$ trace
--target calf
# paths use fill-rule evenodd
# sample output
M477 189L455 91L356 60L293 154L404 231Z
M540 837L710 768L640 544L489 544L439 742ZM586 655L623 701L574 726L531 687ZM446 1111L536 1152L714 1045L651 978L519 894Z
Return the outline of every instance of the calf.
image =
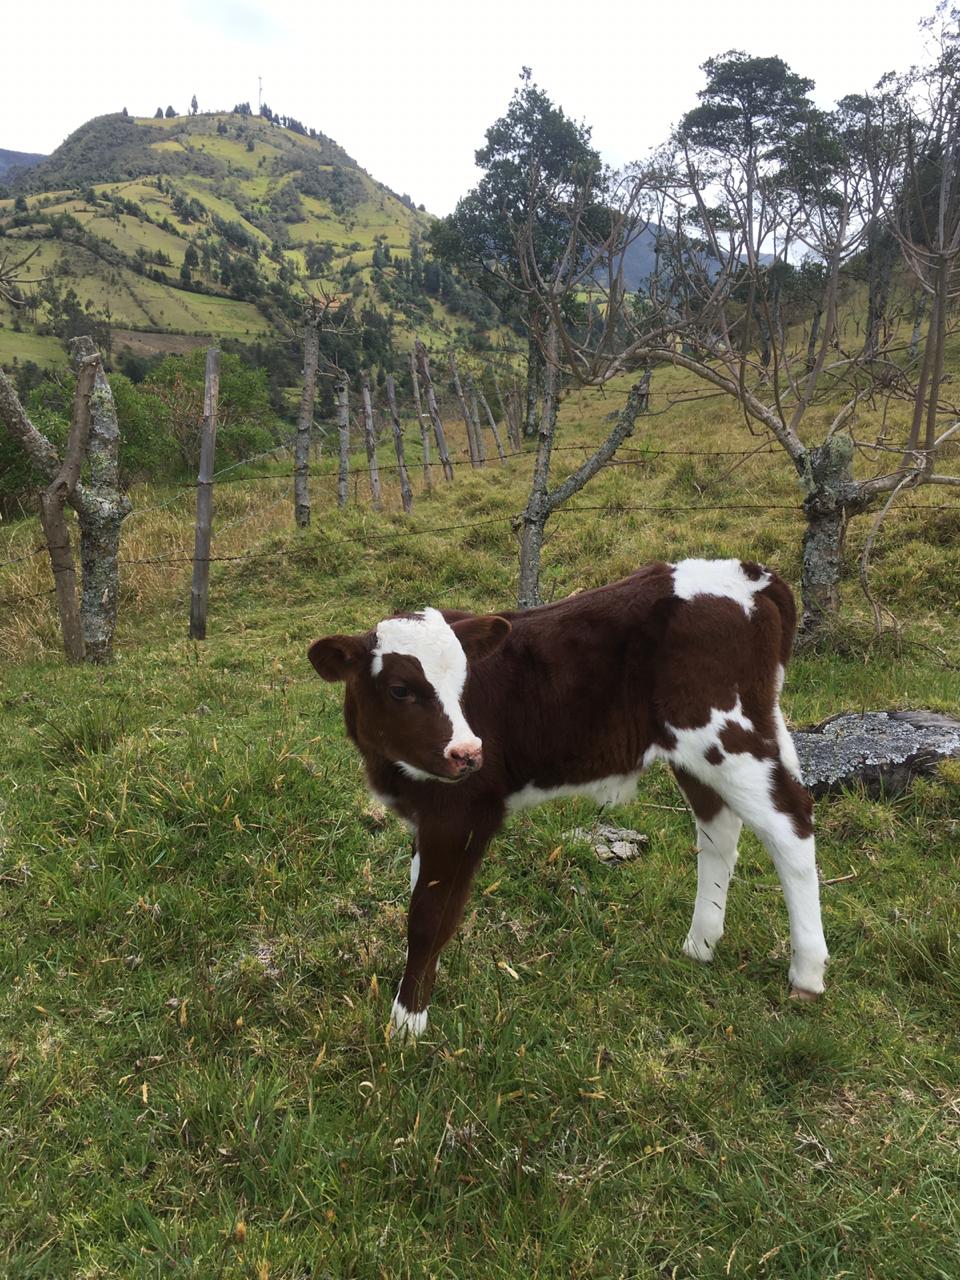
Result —
M795 631L796 611L789 587L773 572L753 562L686 560L677 564L653 563L622 580L530 611L483 616L432 609L385 619L367 634L331 636L314 642L308 656L324 680L345 682L345 727L364 758L371 789L414 829L406 966L391 1016L397 1033L415 1036L423 1031L439 953L458 925L479 860L508 813L562 795L585 794L605 804L631 800L640 773L654 760L668 761L696 819L699 883L692 922L683 950L698 961L710 961L723 931L726 898L743 821L753 829L770 852L784 890L793 949L789 975L793 994L809 999L822 991L827 952L821 924L811 805L778 701Z

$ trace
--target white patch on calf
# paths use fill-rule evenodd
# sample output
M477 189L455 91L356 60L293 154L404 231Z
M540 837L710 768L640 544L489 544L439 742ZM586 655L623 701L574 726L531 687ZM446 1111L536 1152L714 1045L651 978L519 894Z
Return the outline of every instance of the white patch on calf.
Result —
M394 1034L398 1040L415 1040L425 1031L428 1017L427 1010L416 1012L408 1011L398 998L393 1003L391 1019Z
M411 618L395 618L382 621L376 628L377 643L373 652L371 669L374 677L382 671L384 654L393 653L411 656L418 660L428 682L432 685L442 709L452 726L452 735L445 754L455 748L477 752L482 745L465 720L460 703L467 675L467 658L457 636L438 610L427 608ZM434 776L402 762L397 763L414 780L433 780Z
M802 993L822 993L827 951L822 929L814 838L797 836L791 815L776 809L773 797L773 776L776 759L758 759L749 752L725 753L719 738L724 725L731 721L749 730L754 727L743 714L739 699L731 711L712 710L708 724L694 729L679 729L668 726L676 738L676 746L662 755L717 792L736 818L744 820L763 842L774 861L788 910L793 955L789 973L790 985ZM723 896L717 902L717 912L707 924L706 941L712 945L716 939L709 936L722 921ZM790 771L795 755L785 754L779 716L777 735L781 761ZM708 876L719 868L708 858L704 870L705 890L711 886ZM710 748L715 746L723 757L714 765L705 758ZM722 851L729 856L732 831L721 840ZM698 890L698 905L702 919L705 905ZM717 837L704 823L701 832ZM723 881L720 877L720 893L724 893Z
M550 788L541 788L533 783L527 784L523 789L508 796L506 802L507 808L510 812L532 807L556 798L576 795L589 797L601 804L628 804L635 798L639 771L580 783L566 784Z
M410 890L412 894L418 882L420 871L420 854L415 852L411 861L410 872Z
M771 582L770 574L765 572L756 580L749 577L744 570L742 562L738 560L718 560L688 559L674 564L674 592L677 597L688 600L701 595L710 595L730 598L739 603L748 617L753 611L755 594Z

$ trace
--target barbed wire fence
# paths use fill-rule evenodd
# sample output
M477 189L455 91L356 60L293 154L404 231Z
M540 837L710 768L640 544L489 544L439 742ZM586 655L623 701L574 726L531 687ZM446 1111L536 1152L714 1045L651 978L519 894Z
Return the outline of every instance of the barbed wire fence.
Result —
M693 459L731 463L727 471L703 481L699 501L627 503L614 499L598 504L577 503L559 508L556 521L583 518L594 520L616 519L626 513L644 513L652 516L717 512L759 513L775 511L803 517L802 502L706 502L706 494L742 462L759 457L782 458L782 449L766 439L752 448L728 449L657 448L643 444L624 446L602 467L603 471L650 468L659 459ZM288 485L284 493L214 526L214 542L255 522L287 503L293 513L294 500L292 482L297 474L292 465L296 433L275 445L221 467L210 476L215 489L227 485ZM448 537L453 544L463 532L481 527L499 526L513 532L516 518L509 514L438 524L424 524L413 514L402 516L401 527L368 529L361 534L331 534L321 528L316 536L321 545L375 545L428 535ZM302 553L297 542L264 550L258 547L227 553L215 552L199 557L185 543L164 553L119 557L120 566L195 566L199 564L236 564L278 561ZM3 571L50 554L45 540L38 540L30 549L0 559L0 608L9 609L55 595L55 584L34 591L5 593ZM329 499L320 511L335 510L339 480L336 454L329 452L313 464L310 475L311 489ZM123 523L124 535L146 516L170 511L197 493L198 481L173 481L174 492L162 501L135 508ZM352 457L349 473L353 480L354 506L365 506L358 487L373 474L399 477L407 464L378 461L373 467ZM716 393L702 393L696 388L672 388L663 394L664 408L648 408L645 418L661 416L685 401L713 398ZM488 472L534 460L534 441L528 447L505 449L499 462L489 459ZM960 511L960 503L923 503L908 501L896 509L898 515L918 511ZM572 442L554 444L553 453L591 455L591 444ZM316 442L330 444L336 431L332 423L315 424ZM29 518L16 528L32 530L38 539L43 539L38 523ZM282 468L249 473L249 469L272 459ZM470 459L469 448L450 451L460 462ZM182 535L185 540L193 531L184 518ZM431 492L425 484L421 494Z

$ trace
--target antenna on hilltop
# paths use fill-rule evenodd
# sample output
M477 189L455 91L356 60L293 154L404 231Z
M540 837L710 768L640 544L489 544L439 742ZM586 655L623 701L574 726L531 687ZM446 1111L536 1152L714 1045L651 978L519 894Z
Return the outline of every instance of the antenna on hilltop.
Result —
M262 77L258 75L258 114L262 106Z

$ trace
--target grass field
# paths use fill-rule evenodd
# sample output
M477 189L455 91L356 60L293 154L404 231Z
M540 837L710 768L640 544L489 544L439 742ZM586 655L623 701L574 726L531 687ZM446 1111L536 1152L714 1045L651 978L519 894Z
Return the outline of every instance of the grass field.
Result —
M65 668L47 599L1 613L0 793L0 1274L12 1277L384 1277L650 1277L956 1278L960 1251L960 1060L958 1056L960 767L951 764L895 801L848 794L816 806L825 921L832 957L827 996L809 1007L786 1000L787 920L772 866L747 837L715 965L701 969L680 955L696 886L691 824L667 772L645 775L636 804L613 815L651 836L643 860L611 868L568 834L596 814L586 801L560 802L513 818L491 847L461 933L444 957L427 1038L414 1049L389 1042L384 1031L403 960L409 841L399 824L370 817L359 761L344 737L337 690L318 681L304 659L307 643L326 631L365 628L392 610L431 604L496 609L512 602L517 553L508 518L521 507L531 458L436 482L406 519L391 487L385 515L333 508L332 459L320 462L312 529L293 533L286 478L217 488L218 553L257 550L263 558L213 567L209 641L187 641L188 565L139 565L126 570L116 664L103 671ZM655 452L754 449L725 403L709 399L642 422L629 447L558 519L545 553L544 591L552 597L616 577L651 557L756 554L796 581L801 523L795 484L779 454L720 458ZM874 642L852 581L834 641L792 663L783 701L795 724L856 707L960 707L960 503L940 511L907 508L942 499L919 491L889 520L876 549L872 585L904 623L902 646ZM124 536L126 559L190 552L190 490L141 491ZM621 394L565 402L561 443L596 441ZM48 586L42 562L0 570L0 596ZM0 560L29 550L37 531L29 524L0 531ZM655 375L653 410L673 379ZM851 529L850 565L866 530Z

